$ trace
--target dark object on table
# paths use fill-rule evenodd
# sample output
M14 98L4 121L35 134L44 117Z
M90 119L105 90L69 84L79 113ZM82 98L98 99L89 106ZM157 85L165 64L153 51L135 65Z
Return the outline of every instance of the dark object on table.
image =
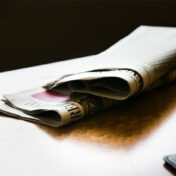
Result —
M164 156L163 160L170 166L174 169L176 170L176 154L174 154L170 155Z

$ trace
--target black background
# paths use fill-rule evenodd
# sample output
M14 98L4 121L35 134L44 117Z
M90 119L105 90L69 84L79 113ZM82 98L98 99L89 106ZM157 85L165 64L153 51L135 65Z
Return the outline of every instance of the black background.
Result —
M15 1L0 1L0 71L8 70L51 62L94 54L101 52L137 27L142 24L147 25L172 26L176 26L176 1L126 1L128 0L112 2L104 1L52 1Z

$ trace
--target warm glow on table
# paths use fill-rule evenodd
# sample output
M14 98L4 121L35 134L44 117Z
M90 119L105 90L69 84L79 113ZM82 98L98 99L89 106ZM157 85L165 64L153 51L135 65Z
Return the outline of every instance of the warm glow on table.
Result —
M162 157L168 154L176 153L176 84L172 84L146 94L129 102L123 103L117 106L93 116L82 120L59 129L56 129L8 117L1 115L0 118L0 175L5 176L17 175L18 176L59 176L71 175L78 176L90 176L95 175L108 176L126 175L143 176L156 176L171 175L171 173L164 167Z

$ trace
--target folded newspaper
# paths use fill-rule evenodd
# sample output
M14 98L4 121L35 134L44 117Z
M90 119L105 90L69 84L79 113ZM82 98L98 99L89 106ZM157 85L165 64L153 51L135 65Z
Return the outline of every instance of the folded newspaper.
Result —
M126 37L122 39L102 53L92 56L60 62L58 65L58 78L38 88L33 89L11 94L5 94L3 99L4 103L0 105L0 111L8 115L54 127L59 127L78 120L98 112L130 98L164 85L174 82L176 79L176 28L172 27L164 27L140 26Z

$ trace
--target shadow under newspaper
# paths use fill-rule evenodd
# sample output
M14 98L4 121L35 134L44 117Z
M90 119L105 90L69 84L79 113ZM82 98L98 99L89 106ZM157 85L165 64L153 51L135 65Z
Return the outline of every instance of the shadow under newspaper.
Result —
M149 136L168 118L170 113L176 108L176 83L145 94L132 100L117 105L105 111L103 111L93 116L83 119L80 121L64 127L58 128L53 128L42 125L37 125L42 129L55 138L55 139L60 140L67 138L71 138L75 140L79 140L98 144L111 146L123 148L127 148L131 147L140 141L143 140Z

